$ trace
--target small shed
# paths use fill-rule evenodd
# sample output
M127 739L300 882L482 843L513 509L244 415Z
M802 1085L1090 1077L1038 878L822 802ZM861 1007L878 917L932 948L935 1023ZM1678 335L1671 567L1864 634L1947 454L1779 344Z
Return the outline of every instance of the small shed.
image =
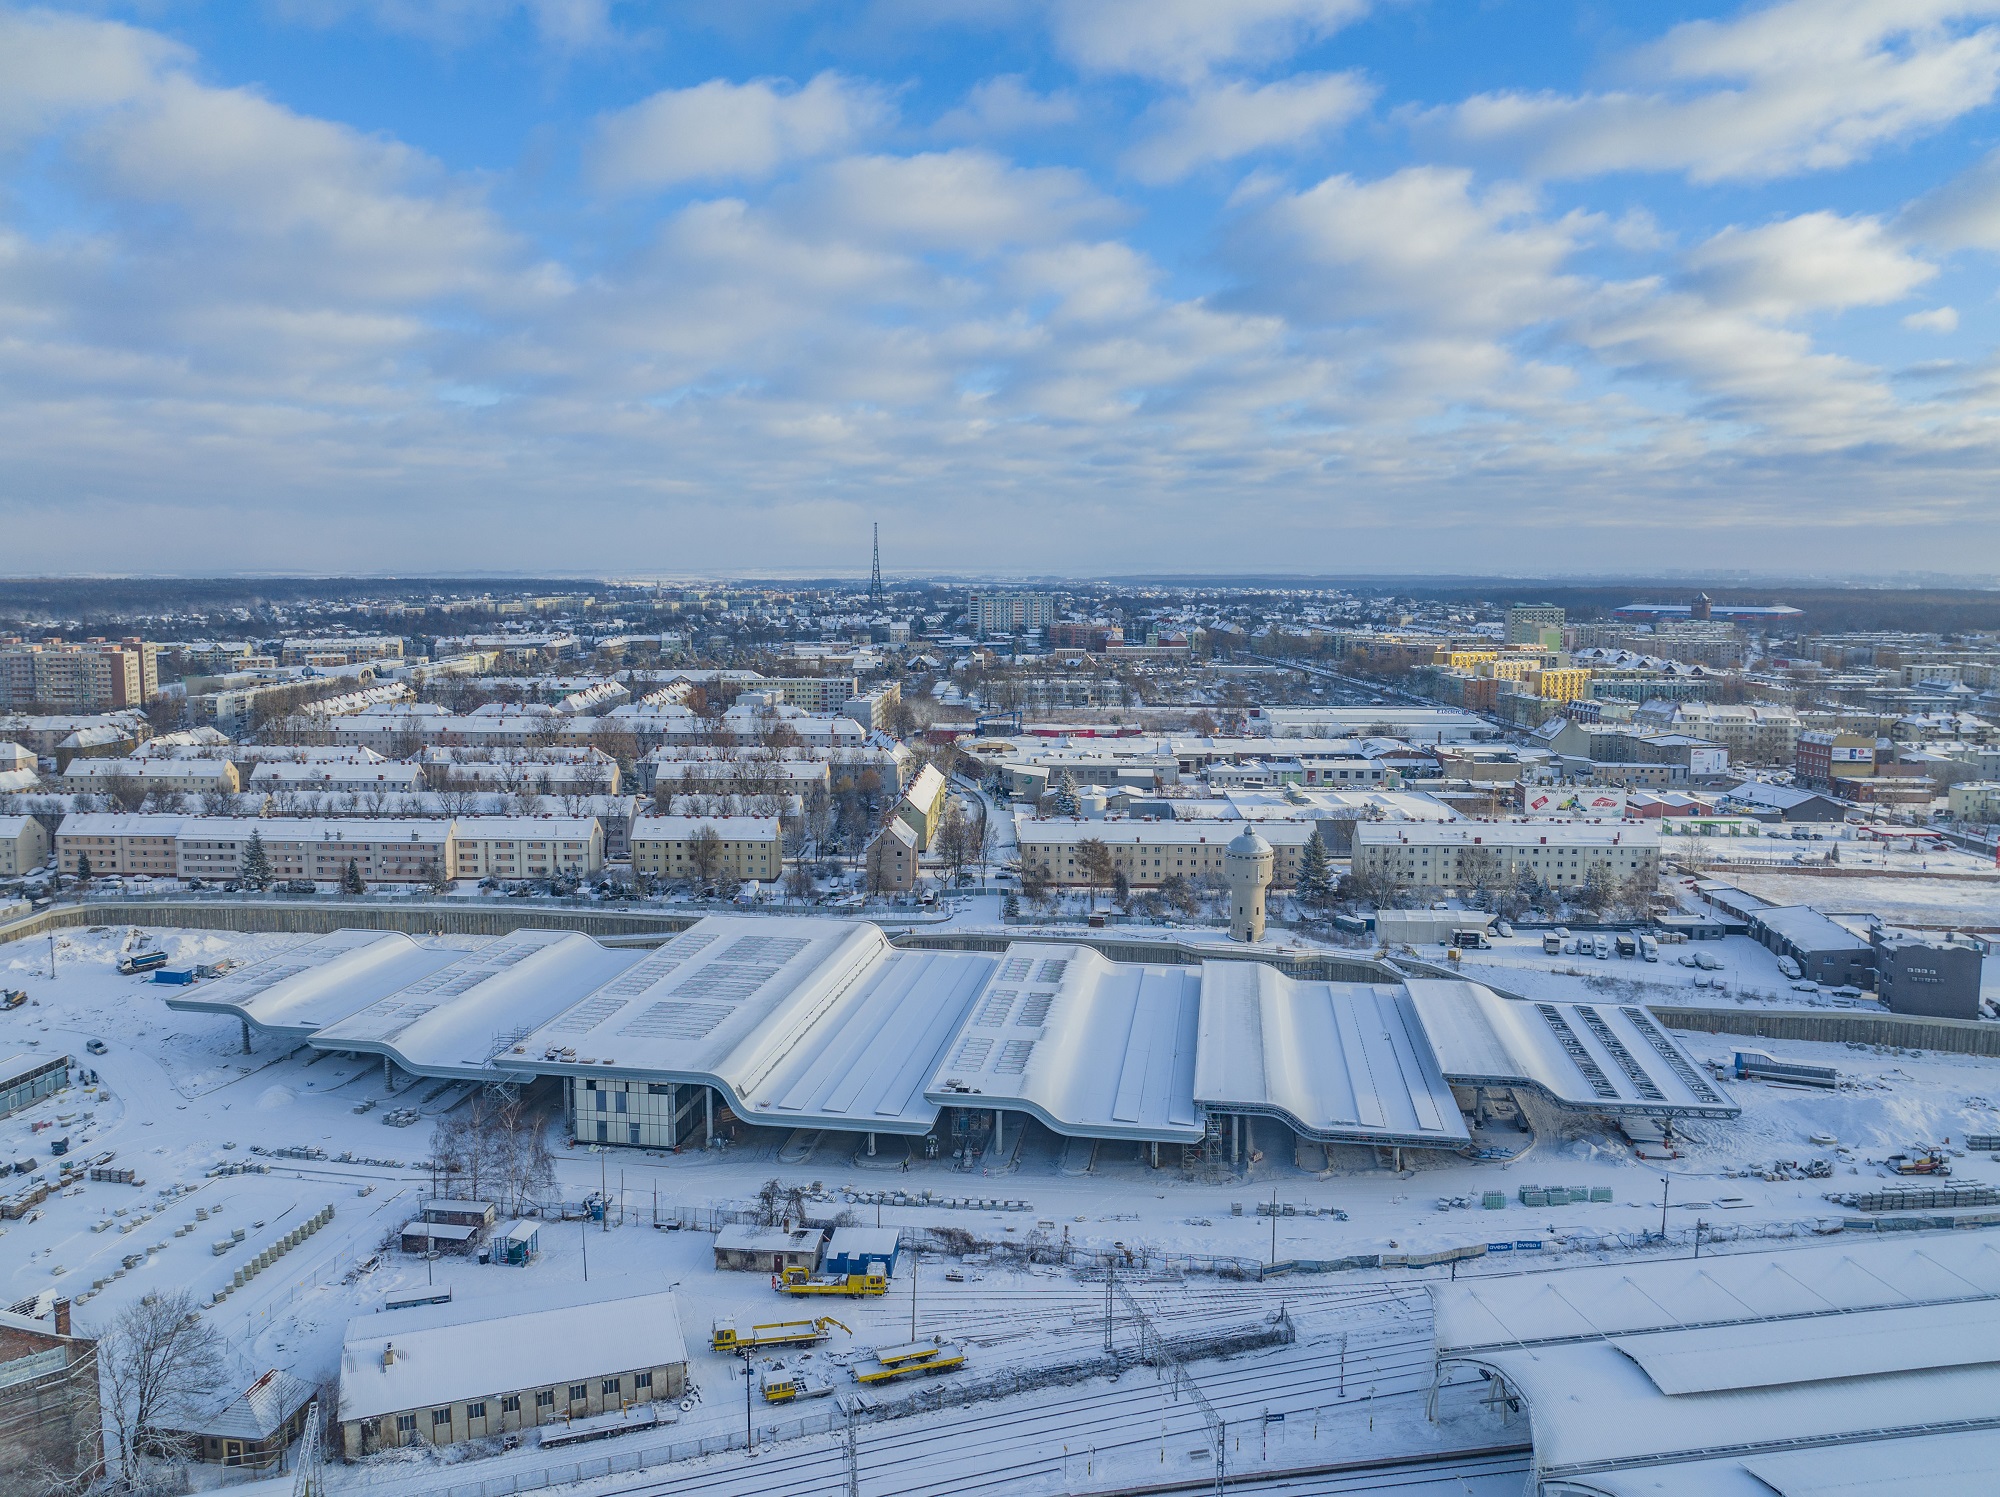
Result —
M429 1222L473 1227L484 1230L493 1226L497 1217L497 1209L493 1204L480 1201L446 1198L436 1198L424 1204L424 1219Z
M517 1266L527 1265L539 1256L539 1223L527 1220L515 1220L495 1235L492 1244L492 1258L495 1263Z
M795 1229L738 1224L725 1227L718 1233L714 1246L716 1269L779 1273L788 1268L803 1267L812 1273L819 1269L823 1235L818 1229Z
M401 1249L409 1253L447 1252L467 1254L480 1229L471 1226L418 1220L407 1223L401 1232Z
M825 1254L824 1269L827 1273L841 1275L878 1273L887 1276L895 1275L900 1253L900 1234L896 1228L840 1227L833 1232Z
M279 1368L266 1371L242 1391L210 1402L196 1412L163 1421L173 1432L188 1435L196 1461L227 1466L265 1468L279 1464L287 1447L302 1434L307 1410L316 1392L315 1385Z

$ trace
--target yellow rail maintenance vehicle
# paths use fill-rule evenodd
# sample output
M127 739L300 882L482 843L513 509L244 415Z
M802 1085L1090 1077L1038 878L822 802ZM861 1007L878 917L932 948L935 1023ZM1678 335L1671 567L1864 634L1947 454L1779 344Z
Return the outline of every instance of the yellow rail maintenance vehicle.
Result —
M761 1379L762 1396L768 1404L778 1404L830 1395L835 1391L832 1377L816 1369L786 1367L781 1364L764 1372Z
M828 1339L833 1329L851 1333L848 1327L830 1317L752 1325L745 1330L740 1330L734 1317L718 1318L712 1324L711 1351L749 1354L765 1350L814 1346Z
M886 1275L878 1273L834 1275L815 1275L802 1266L794 1266L772 1276L773 1287L782 1293L790 1295L844 1295L851 1298L885 1295L888 1289Z
M967 1361L964 1343L938 1338L878 1349L871 1361L857 1363L852 1370L855 1381L865 1384L881 1384L907 1377L922 1376L962 1369Z

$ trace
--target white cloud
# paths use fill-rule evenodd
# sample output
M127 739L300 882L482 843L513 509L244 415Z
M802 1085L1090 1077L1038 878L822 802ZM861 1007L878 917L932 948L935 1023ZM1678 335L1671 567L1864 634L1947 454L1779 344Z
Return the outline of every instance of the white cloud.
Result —
M1125 157L1125 167L1144 182L1174 181L1204 165L1228 161L1266 149L1309 146L1341 127L1367 107L1377 91L1358 73L1299 75L1261 86L1237 82L1199 87L1186 97L1163 101L1148 112L1150 131Z
M1754 229L1726 229L1689 253L1685 261L1688 281L1713 305L1741 308L1762 317L1783 320L1808 311L1885 304L1901 300L1937 274L1935 266L1916 257L1887 234L1880 220L1870 217L1845 217L1823 211L1803 214Z
M1254 305L1282 307L1307 321L1362 320L1447 328L1490 336L1509 333L1564 312L1583 285L1561 269L1582 241L1586 222L1575 218L1552 223L1534 216L1532 199L1514 187L1475 192L1470 171L1414 166L1374 182L1336 175L1303 192L1274 201L1243 224L1234 238L1233 257L1249 276L1247 296Z
M964 104L941 117L936 128L941 135L983 139L1051 129L1075 122L1080 113L1075 98L1064 91L1038 95L1020 75L1004 75L981 82L968 93Z
M525 11L542 40L566 52L602 46L614 40L610 0L265 0L278 13L297 23L328 28L356 15L387 32L451 46L463 45L475 37L492 31L515 15Z
M122 104L151 90L163 72L187 62L185 50L160 35L118 24L40 11L14 12L0 10L0 147L73 114Z
M688 89L666 90L601 120L591 159L593 175L602 186L622 190L656 189L695 181L762 180L792 163L842 152L889 118L889 104L880 89L830 73L821 73L802 88L792 89L765 79L737 85L720 78Z
M1052 18L1056 42L1065 55L1086 69L1187 82L1202 79L1216 66L1264 62L1285 56L1303 44L1318 40L1366 13L1370 0L1055 0Z
M903 157L883 155L849 157L827 164L785 199L789 216L804 231L923 250L949 249L984 255L1014 245L1047 243L1087 224L1102 224L1120 211L1079 173L1066 168L1020 168L994 153L968 148Z
M1912 331L1950 333L1956 330L1959 320L1957 311L1948 305L1908 314L1900 320L1903 327Z
M1617 171L1682 171L1697 181L1758 180L1849 165L1888 144L1922 135L1991 102L2000 88L2000 29L1968 23L2000 13L2000 0L1784 0L1729 21L1686 22L1628 60L1638 88L1585 94L1492 92L1422 116L1466 143L1524 161L1543 176L1574 177Z
M1950 181L1919 198L1905 211L1900 226L1903 232L1920 241L1946 250L1966 248L2000 251L2000 151L1995 151Z

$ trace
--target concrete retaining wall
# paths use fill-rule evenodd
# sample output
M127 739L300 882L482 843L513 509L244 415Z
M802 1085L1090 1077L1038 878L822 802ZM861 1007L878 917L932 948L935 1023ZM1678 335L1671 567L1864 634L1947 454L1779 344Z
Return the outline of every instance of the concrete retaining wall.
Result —
M1647 1008L1666 1026L1679 1029L1772 1039L1838 1043L1857 1043L1986 1056L2000 1056L2000 1024L1971 1021L1808 1009L1686 1008L1661 1005Z
M57 930L102 925L122 925L311 934L349 928L397 931L409 934L504 935L525 927L579 932L598 937L656 937L663 940L695 923L695 914L635 911L601 912L522 904L488 905L456 901L390 904L336 902L108 900L53 907L0 928L0 942L32 938Z

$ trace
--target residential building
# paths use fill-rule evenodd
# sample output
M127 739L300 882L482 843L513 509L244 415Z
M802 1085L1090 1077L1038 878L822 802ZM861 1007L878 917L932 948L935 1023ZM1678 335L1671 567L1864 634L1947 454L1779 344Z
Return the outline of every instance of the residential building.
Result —
M99 638L72 644L53 639L37 644L16 640L0 644L0 710L40 709L53 712L98 712L141 707L158 692L157 647L135 638L111 643Z
M69 1300L55 1300L50 1321L11 1312L0 1312L0 1461L0 1492L29 1494L58 1490L80 1490L103 1471L102 1420L96 1340L72 1333Z
M687 1387L688 1360L672 1291L622 1293L600 1283L512 1288L503 1296L354 1317L347 1324L341 1356L338 1420L342 1450L351 1458L412 1444L448 1445L621 1410L658 1399L678 1400Z
M338 666L377 660L400 661L404 656L404 639L399 636L336 636L296 637L284 640L280 644L280 662L285 665Z
M41 869L48 860L50 841L47 830L36 817L25 815L0 815L0 878L19 878Z
M300 761L266 761L254 765L247 788L253 792L274 795L305 792L353 794L386 792L415 793L423 789L423 768L416 764L391 762L371 754L366 760L358 756L343 759Z
M1616 885L1635 878L1649 885L1658 877L1659 830L1655 823L1634 821L1568 821L1544 818L1530 821L1359 823L1353 831L1353 872L1391 890L1434 888L1445 890L1509 887L1527 876L1551 888L1566 890L1584 887L1594 868Z
M191 818L175 815L72 813L59 824L55 839L58 867L62 873L76 874L85 858L93 875L171 878L180 876L176 840L181 827Z
M765 677L749 683L745 690L757 692L776 692L783 705L813 714L845 713L849 702L858 695L858 683L854 675L817 677Z
M892 817L878 831L867 847L865 857L869 888L874 892L907 893L915 888L919 875L920 861L916 832L901 817Z
M712 832L717 840L713 879L731 881L776 881L783 873L782 823L776 817L698 817L643 815L634 817L629 836L633 873L669 879L698 879L697 848L705 832Z
M1560 648L1562 629L1566 621L1566 612L1562 607L1546 604L1517 604L1509 607L1506 620L1507 642L1551 648Z
M1220 881L1226 872L1225 851L1228 843L1245 829L1245 820L1143 821L1054 819L1038 820L1022 815L1015 820L1023 870L1036 869L1051 883L1063 887L1090 887L1088 876L1078 857L1083 843L1093 839L1105 844L1114 873L1122 874L1132 888L1154 888L1174 877L1190 883ZM1300 859L1317 823L1306 821L1258 821L1255 826L1274 851L1273 887L1288 888L1294 886Z
M453 876L458 878L545 879L561 876L588 877L600 871L604 861L604 833L596 817L553 817L467 816L453 821Z
M1804 730L1798 735L1794 758L1794 779L1801 787L1818 790L1838 790L1839 782L1867 778L1874 773L1877 745L1873 735L1830 729Z
M225 759L138 758L134 757L73 759L61 777L62 788L69 792L104 793L127 787L147 793L184 794L220 793L234 795L242 789L236 765Z
M223 880L240 878L252 835L261 837L274 880L304 880L338 884L351 863L366 883L421 883L453 867L453 822L434 820L398 819L186 817L176 833L178 877Z
M1056 601L1052 595L1029 593L975 594L968 602L968 632L977 637L1018 634L1030 630L1044 630L1056 623Z
M1693 701L1674 704L1646 704L1634 719L1644 725L1673 728L1696 734L1727 749L1732 763L1791 767L1795 761L1800 722L1789 709L1755 705L1727 705Z
M915 835L919 849L928 849L936 834L948 799L948 787L944 776L935 764L926 764L912 781L895 808L895 815L907 823Z
M841 713L873 732L889 732L902 699L900 683L892 681L863 692L858 691L838 708Z
M1952 785L1948 791L1948 801L1952 817L1959 821L1980 824L2000 823L2000 781L1973 781Z

